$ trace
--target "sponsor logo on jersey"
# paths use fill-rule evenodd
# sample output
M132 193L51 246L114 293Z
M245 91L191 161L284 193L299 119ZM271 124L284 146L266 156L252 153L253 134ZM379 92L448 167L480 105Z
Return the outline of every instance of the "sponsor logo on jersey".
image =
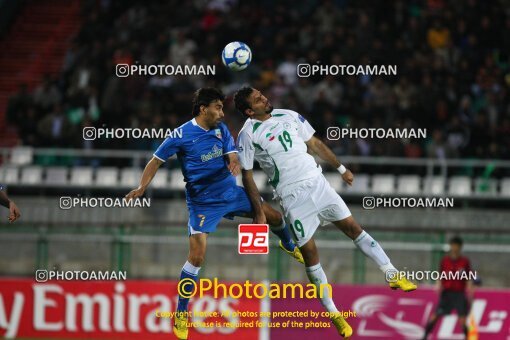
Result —
M217 138L222 139L222 134L220 129L218 128L219 129L215 129L215 134Z
M201 157L202 162L205 162L215 158L221 157L223 154L223 150L216 145L214 145L211 152L210 152L206 154L202 154Z

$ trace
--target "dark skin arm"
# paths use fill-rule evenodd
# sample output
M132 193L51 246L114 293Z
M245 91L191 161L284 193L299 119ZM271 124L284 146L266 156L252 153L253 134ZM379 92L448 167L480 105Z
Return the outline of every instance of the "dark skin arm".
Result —
M243 185L246 191L254 209L254 216L253 223L258 224L267 224L266 217L262 209L262 206L260 198L260 194L256 185L253 178L253 170L242 170L242 179Z
M21 215L20 214L19 208L17 206L13 201L9 200L7 196L4 192L0 191L0 205L1 205L9 209L10 212L8 220L11 223L18 219Z
M306 142L305 142L310 150L316 154L322 159L335 168L339 168L341 164L340 162L330 148L324 144L321 140L314 136ZM342 179L349 185L352 185L353 179L353 175L351 171L347 169L347 171L342 175Z
M163 162L155 157L153 157L147 164L142 174L138 188L135 189L128 193L125 197L127 201L136 198L141 197L152 180L157 171Z

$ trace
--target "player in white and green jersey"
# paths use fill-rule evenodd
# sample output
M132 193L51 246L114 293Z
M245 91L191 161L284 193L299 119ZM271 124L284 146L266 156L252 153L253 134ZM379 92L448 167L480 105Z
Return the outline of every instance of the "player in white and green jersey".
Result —
M235 107L248 118L238 136L238 154L242 168L243 184L256 211L261 211L258 190L253 180L253 165L255 159L267 175L279 198L285 217L290 225L297 245L300 249L305 262L307 274L311 282L319 286L328 281L319 261L319 255L313 237L318 226L332 223L354 241L355 245L366 255L375 261L386 276L397 271L379 244L355 221L343 200L328 183L322 173L322 169L308 152L312 152L332 166L338 169L344 181L352 186L353 174L342 165L332 151L314 135L315 131L302 115L290 110L274 109L268 99L257 90L250 87L242 87L234 96ZM352 333L352 329L340 314L331 319L341 336L348 338ZM389 283L391 288L409 291L416 289L416 285L397 274L398 278ZM322 297L320 302L331 314L338 311L331 297Z

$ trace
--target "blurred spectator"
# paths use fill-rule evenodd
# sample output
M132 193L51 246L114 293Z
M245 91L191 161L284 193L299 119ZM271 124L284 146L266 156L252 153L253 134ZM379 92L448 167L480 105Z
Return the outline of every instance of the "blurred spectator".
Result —
M44 112L49 112L53 106L60 104L61 97L62 97L60 92L50 77L46 76L41 84L37 86L34 92L33 97L34 104L35 104Z
M451 147L448 143L445 142L443 133L439 130L434 130L432 136L432 140L428 147L427 154L429 158L443 159L453 158L457 158L458 154L455 149Z
M62 107L60 105L56 105L53 111L39 122L38 127L38 131L41 138L39 146L54 146L65 147L69 145L74 132L70 123L63 111Z
M338 154L446 158L457 157L508 158L510 154L510 62L508 30L510 26L510 14L505 1L468 1L461 6L455 0L427 0L383 2L364 1L352 2L330 0L299 2L287 0L259 3L229 0L180 2L175 0L147 2L111 0L86 3L82 12L82 25L63 61L62 72L54 78L47 77L31 92L23 85L9 101L6 120L17 128L23 144L68 147L149 149L154 147L145 141L129 141L125 143L95 143L78 140L76 130L85 126L134 127L160 126L174 128L190 118L190 99L196 88L204 85L221 87L229 96L245 82L268 92L275 105L298 111L313 123L319 135L324 137L328 126L345 126L390 128L399 127L428 128L427 140L360 140L326 141ZM153 75L120 78L116 76L116 64L184 64L216 65L216 74L210 77ZM349 75L297 77L298 63L326 65L331 64L373 65L394 64L399 68L397 76ZM245 41L253 51L252 64L243 72L231 72L221 65L221 51L229 41ZM244 121L226 100L226 119L234 135Z

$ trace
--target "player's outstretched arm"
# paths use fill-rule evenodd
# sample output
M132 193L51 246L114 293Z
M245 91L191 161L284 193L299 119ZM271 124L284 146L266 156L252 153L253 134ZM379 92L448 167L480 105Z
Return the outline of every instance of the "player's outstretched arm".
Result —
M21 215L19 209L15 203L9 199L5 193L1 191L0 192L0 205L1 205L9 209L10 213L9 214L9 222L11 223L18 219Z
M237 153L233 152L227 154L228 160L228 168L231 173L234 177L238 175L239 175L241 166L239 160L237 156Z
M262 209L260 194L256 185L253 178L253 170L246 170L242 169L242 181L245 189L248 195L254 209L254 216L253 223L258 224L266 224L267 222L265 215Z
M128 193L125 197L128 201L134 198L141 197L152 180L158 169L163 162L154 156L148 163L145 168L142 174L139 186L135 189Z
M353 176L352 172L344 167L342 170L341 166L342 166L340 162L335 155L332 150L319 139L312 135L311 139L306 142L307 146L322 159L332 166L340 171L343 179L347 184L352 185L353 180Z

